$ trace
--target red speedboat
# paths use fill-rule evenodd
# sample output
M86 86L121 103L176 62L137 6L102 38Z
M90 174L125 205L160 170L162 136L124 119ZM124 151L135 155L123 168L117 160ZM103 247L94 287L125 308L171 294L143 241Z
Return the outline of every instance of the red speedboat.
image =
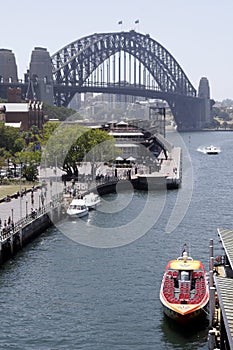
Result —
M198 260L195 260L188 256L187 252L184 252L182 257L178 257L177 259L169 261L166 268L162 281L160 292L160 300L163 306L164 313L171 318L179 322L184 323L192 320L206 313L209 300L209 291L206 273L202 263Z

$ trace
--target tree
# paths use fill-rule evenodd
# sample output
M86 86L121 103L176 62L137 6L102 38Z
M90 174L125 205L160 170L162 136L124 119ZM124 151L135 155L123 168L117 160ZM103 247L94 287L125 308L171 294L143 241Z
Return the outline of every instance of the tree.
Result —
M30 151L26 150L22 152L16 152L15 157L15 161L17 164L21 164L21 163L30 165L31 164L36 164L36 165L40 164L41 158L41 152L39 151Z
M82 119L82 117L74 110L69 108L63 107L59 107L44 103L43 105L43 109L44 115L49 115L47 116L51 119L58 119L59 121L63 121L67 119L69 117L73 115L75 115L75 119Z
M228 124L225 120L222 124L222 125L226 131L227 126L228 128Z
M31 164L27 165L24 165L22 168L22 176L26 178L27 181L31 181L33 182L37 180L38 180L38 170L36 164Z
M18 152L20 152L25 146L25 140L22 138L17 138L14 143L13 148L13 153Z
M93 164L98 161L111 158L113 153L114 145L114 138L104 131L85 128L79 125L66 125L61 125L55 130L53 134L48 140L43 150L42 161L43 166L57 166L66 172L69 177L73 175L78 176L78 166L81 161L89 161Z
M8 151L13 154L15 151L14 147L15 141L16 139L21 138L21 135L19 130L13 127L5 126L6 125L2 122L0 122L0 136L1 134L0 141L0 148L5 148L6 151Z

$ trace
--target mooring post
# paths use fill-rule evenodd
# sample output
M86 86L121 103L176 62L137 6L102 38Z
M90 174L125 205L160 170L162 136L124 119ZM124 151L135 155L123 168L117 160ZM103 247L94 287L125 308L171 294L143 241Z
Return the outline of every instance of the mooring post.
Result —
M213 322L215 313L215 290L213 276L214 263L213 254L214 254L213 247L213 239L210 239L209 254L210 252L209 269L209 292L210 296L209 303L209 326L210 328L213 326Z
M210 239L209 253L210 257L209 268L209 270L213 270L213 263L212 265L213 260L210 259L213 258L214 254L213 245L213 239Z
M213 327L213 323L215 311L215 287L210 287L210 291L209 308L209 327L211 328Z
M210 252L209 269L209 289L214 286L213 276L214 266L213 249L213 239L211 239L210 241L210 245L209 249L210 248L209 252Z
M13 231L10 231L10 243L11 255L13 255L14 251L14 238Z
M23 238L22 225L20 225L19 231L20 245L21 249L23 246Z
M0 241L0 265L2 265L2 241Z
M58 220L62 219L61 218L61 203L60 201L57 207L58 213Z
M209 350L213 350L215 347L215 331L213 330L209 330L208 339L208 348Z
M53 211L54 211L52 207L50 207L50 219L52 223L54 219L54 216L53 213L54 215Z

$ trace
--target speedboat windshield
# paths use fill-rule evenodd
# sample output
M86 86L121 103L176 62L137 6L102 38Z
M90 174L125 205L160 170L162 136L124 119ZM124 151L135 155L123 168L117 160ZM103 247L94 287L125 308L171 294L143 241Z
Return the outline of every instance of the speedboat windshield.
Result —
M189 273L188 271L181 271L181 281L189 281L190 280Z

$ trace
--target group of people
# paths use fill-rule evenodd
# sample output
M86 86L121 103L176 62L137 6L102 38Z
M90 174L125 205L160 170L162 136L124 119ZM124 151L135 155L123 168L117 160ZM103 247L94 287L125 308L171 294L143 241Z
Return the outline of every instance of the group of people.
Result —
M0 237L4 237L5 235L11 231L14 232L14 223L11 217L9 216L8 220L4 220L3 224L1 218L0 219Z
M9 198L8 202L9 201L13 198L23 197L24 196L30 191L31 201L31 212L28 213L30 214L26 214L26 221L29 217L30 219L34 219L38 216L38 211L44 210L46 195L46 188L42 188L40 196L39 205L39 209L35 208L34 205L34 193L37 189L32 186L31 190L26 190L26 188L21 191L19 191L13 196L8 196ZM8 219L2 220L0 217L0 239L6 237L10 232L14 232L15 228L15 225L13 221L13 213L12 216L9 216Z

